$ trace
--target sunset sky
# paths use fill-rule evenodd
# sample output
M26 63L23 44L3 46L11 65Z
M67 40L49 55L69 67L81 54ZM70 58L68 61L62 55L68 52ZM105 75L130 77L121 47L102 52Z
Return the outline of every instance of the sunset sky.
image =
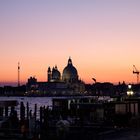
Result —
M19 60L21 67L21 81L25 83L30 76L35 76L40 81L47 81L47 70L48 66L52 67L56 64L61 73L67 64L68 57L71 56L74 65L78 71L79 77L87 83L93 83L92 77L96 78L98 82L111 82L116 83L124 81L132 83L136 83L136 76L132 72L134 63L139 71L140 69L140 0L0 0L0 66L0 82L17 82L17 65Z

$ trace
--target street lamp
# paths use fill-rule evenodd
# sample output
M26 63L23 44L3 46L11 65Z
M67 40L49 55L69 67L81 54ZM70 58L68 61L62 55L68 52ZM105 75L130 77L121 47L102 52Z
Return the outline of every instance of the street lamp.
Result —
M130 83L128 86L127 95L129 96L133 96L134 94L134 92L132 90L132 85Z

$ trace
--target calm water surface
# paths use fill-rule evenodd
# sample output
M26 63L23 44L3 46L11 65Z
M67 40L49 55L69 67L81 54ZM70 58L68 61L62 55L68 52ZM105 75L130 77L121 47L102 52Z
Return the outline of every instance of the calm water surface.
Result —
M39 118L39 108L42 106L47 106L45 107L50 106L51 108L52 104L52 97L0 97L0 101L5 100L17 100L19 104L18 105L16 108L17 112L18 112L18 116L19 116L20 102L23 102L26 108L27 101L29 104L29 109L32 110L32 114L34 111L34 107L36 103L37 105L37 113Z

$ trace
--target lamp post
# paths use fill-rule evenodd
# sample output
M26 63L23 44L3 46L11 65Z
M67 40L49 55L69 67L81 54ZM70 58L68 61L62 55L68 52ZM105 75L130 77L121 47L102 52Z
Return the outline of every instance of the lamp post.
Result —
M130 84L128 85L127 96L133 96L134 94L133 90L132 89L132 85Z

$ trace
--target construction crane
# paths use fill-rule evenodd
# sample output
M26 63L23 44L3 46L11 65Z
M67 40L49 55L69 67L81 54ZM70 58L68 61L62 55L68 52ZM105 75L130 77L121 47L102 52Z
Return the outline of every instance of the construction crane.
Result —
M136 74L137 76L137 85L139 82L139 73L140 73L137 69L135 65L133 65L133 74Z

